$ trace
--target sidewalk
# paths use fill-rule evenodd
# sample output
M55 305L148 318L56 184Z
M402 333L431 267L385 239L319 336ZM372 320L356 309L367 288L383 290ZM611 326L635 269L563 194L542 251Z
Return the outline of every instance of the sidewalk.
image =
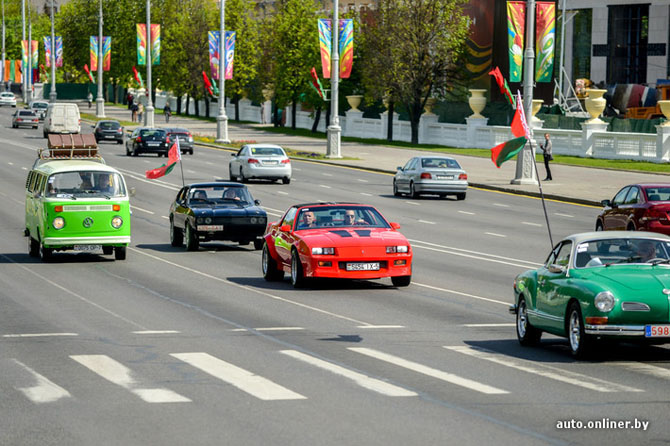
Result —
M611 170L552 164L551 168L554 181L542 182L542 188L545 198L555 199L599 206L602 199L611 199L620 188L630 183L657 182L670 182L670 167L667 175ZM457 160L467 172L470 186L535 196L539 196L539 185L514 185L509 182L515 177L516 159L507 162L498 170L490 159L447 154ZM323 162L391 173L395 173L397 167L405 164L410 157L428 153L423 151L357 143L341 142L341 156L358 158L354 160L327 160ZM236 124L229 120L228 131L230 141L254 141L260 143L272 143L295 150L326 154L326 140L265 132L262 128L270 125L254 124ZM157 127L185 127L194 134L204 136L216 136L216 124L173 114L167 125L162 114L155 114L155 123ZM106 118L130 121L130 112L125 108L105 106ZM95 113L95 106L89 110L85 101L80 101L79 105L82 112ZM540 163L538 167L540 180L545 177L544 165ZM392 184L389 180L389 191Z

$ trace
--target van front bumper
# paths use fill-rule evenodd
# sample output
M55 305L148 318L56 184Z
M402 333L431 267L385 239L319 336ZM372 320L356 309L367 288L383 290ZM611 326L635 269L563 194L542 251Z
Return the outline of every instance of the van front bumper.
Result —
M47 237L43 240L45 247L56 248L67 247L77 245L126 245L130 244L130 236L111 236L107 237Z

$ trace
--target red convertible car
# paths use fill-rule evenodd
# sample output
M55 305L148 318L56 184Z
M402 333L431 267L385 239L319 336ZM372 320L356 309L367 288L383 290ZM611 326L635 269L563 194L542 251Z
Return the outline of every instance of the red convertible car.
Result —
M262 269L264 278L269 281L282 279L285 272L290 274L291 282L295 288L303 286L308 278L376 279L390 277L394 286L408 286L411 281L412 248L406 238L397 231L399 224L388 222L373 206L351 203L310 203L291 206L278 222L269 223L264 236L265 242L262 253Z

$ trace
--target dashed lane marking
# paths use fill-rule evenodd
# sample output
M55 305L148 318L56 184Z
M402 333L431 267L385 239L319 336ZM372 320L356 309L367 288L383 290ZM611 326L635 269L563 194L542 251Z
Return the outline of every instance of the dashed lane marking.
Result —
M59 386L19 361L13 358L13 361L32 375L36 382L34 386L28 387L23 387L16 389L23 393L30 400L35 403L46 403L53 402L66 397L71 397L68 391Z
M140 211L147 213L154 216L155 212L144 209L133 205L131 205L131 208Z
M497 233L485 232L486 235L494 236L496 237L500 237L504 238L507 237L506 235L498 234Z
M28 333L26 334L6 334L1 336L4 338L22 338L43 337L65 337L78 336L78 333Z
M527 225L537 227L542 227L542 224L535 223L531 222L527 222L523 221L521 223L525 225Z

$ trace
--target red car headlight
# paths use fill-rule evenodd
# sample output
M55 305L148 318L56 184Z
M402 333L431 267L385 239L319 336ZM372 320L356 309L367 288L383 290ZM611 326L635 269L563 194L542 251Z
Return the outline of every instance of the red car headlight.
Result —
M409 247L405 245L401 245L397 246L387 246L386 248L386 252L387 254L394 253L408 253L409 249Z
M335 251L334 247L314 247L311 251L313 255L334 255Z

